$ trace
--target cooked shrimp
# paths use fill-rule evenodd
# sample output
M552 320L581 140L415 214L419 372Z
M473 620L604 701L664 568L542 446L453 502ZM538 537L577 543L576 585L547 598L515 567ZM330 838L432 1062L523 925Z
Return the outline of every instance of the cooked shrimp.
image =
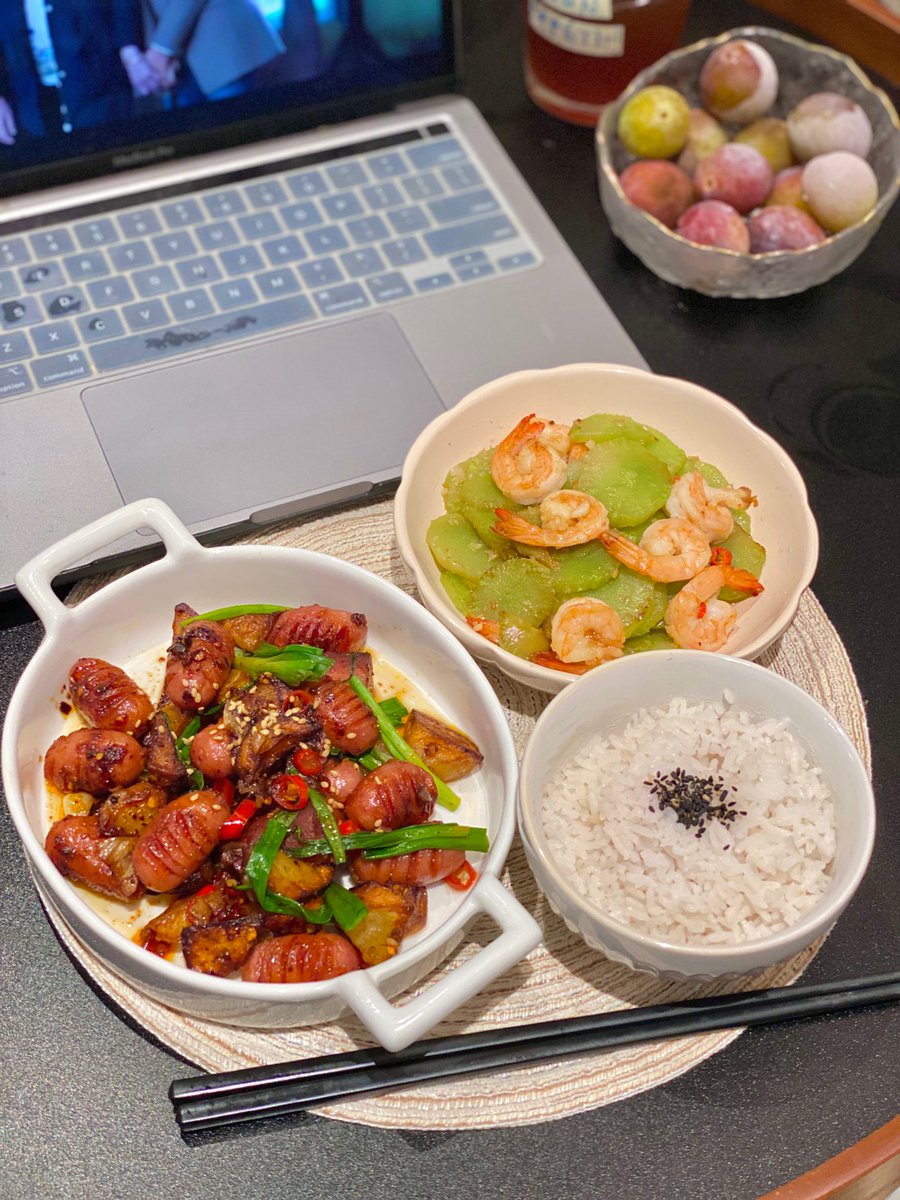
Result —
M728 586L756 595L764 590L759 580L748 571L731 567L729 553L727 559L723 556L695 576L669 601L664 618L666 632L679 647L700 650L717 651L725 645L736 622L737 614L733 604L715 598L721 587Z
M711 550L706 536L692 523L679 517L657 520L647 527L638 545L613 530L600 536L600 541L613 556L629 568L656 581L671 582L692 578L709 563Z
M498 488L511 499L522 504L536 503L562 486L566 480L567 470L566 459L551 445L542 440L550 423L537 419L534 414L529 414L502 440L493 452L491 463L491 475ZM558 434L551 431L550 440L559 443Z
M570 426L551 421L545 421L543 431L537 436L540 442L564 458L569 456L571 447L570 434Z
M593 666L622 656L625 637L623 624L619 615L610 605L592 597L575 597L561 604L551 620L551 649L563 663L582 663Z
M712 542L723 541L730 535L734 527L733 509L744 510L758 502L748 487L734 487L719 488L711 487L699 472L693 471L676 478L664 507L671 517L689 520Z
M526 545L555 548L561 548L584 544L597 538L609 528L608 514L604 505L589 494L573 490L558 490L543 499L540 505L541 526L535 526L520 516L503 509L496 509L497 521L492 528L495 533Z

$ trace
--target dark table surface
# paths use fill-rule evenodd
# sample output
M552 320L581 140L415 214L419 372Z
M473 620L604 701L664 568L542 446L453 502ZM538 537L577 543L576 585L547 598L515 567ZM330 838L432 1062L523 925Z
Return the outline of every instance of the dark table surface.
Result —
M846 1148L897 1113L899 1021L895 1010L752 1031L678 1080L612 1106L546 1125L488 1132L390 1132L315 1118L291 1118L182 1140L167 1099L168 1084L192 1070L119 1014L75 968L40 910L5 806L0 811L3 884L0 899L0 1196L5 1200L244 1197L250 1200L427 1197L455 1200L549 1196L750 1200ZM608 231L597 197L591 133L559 123L531 106L521 83L519 5L512 0L469 0L463 4L467 89L654 370L693 380L729 398L788 449L805 477L823 540L814 589L849 651L868 708L880 826L873 861L856 898L806 973L811 982L886 971L898 967L897 863L900 858L900 744L895 707L900 666L900 625L889 612L900 585L900 540L896 527L900 454L900 204L862 257L837 279L800 296L765 302L713 300L667 285L648 272ZM40 639L40 628L23 606L0 612L0 711ZM697 0L684 40L747 24L783 25L740 0Z

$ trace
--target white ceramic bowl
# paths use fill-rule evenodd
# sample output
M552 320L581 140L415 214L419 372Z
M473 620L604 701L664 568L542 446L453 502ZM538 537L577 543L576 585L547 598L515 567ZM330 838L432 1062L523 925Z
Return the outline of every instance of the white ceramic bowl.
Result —
M754 659L782 634L795 615L800 597L812 578L818 558L818 534L801 475L782 448L726 400L690 382L614 365L578 364L545 370L526 371L502 377L481 387L432 422L419 436L406 458L394 508L395 528L401 555L414 576L424 603L480 660L497 665L518 681L551 693L562 690L574 677L517 657L492 644L471 629L447 597L425 539L429 523L444 511L441 487L449 468L497 442L529 412L563 423L598 412L624 414L659 429L688 452L719 467L734 484L750 486L760 503L752 511L753 536L766 547L767 559L762 575L763 595L739 604L737 628L728 643L727 654Z
M793 294L822 283L841 272L867 248L896 199L900 169L900 132L897 113L887 95L873 84L852 59L832 49L767 28L745 26L676 50L639 74L617 100L603 111L596 135L601 202L613 231L651 271L666 281L707 295L740 298L769 298ZM798 102L814 92L835 91L860 104L872 123L874 138L868 160L878 179L879 196L875 207L863 220L816 245L799 251L746 254L692 243L628 201L619 183L619 174L633 159L615 134L620 110L630 97L646 85L663 84L676 88L692 106L699 105L698 79L701 66L716 46L741 37L761 45L773 57L779 72L779 94L767 115L784 118Z
M691 651L654 651L617 660L602 671L587 674L551 702L535 725L522 761L518 797L519 825L528 860L538 883L555 912L591 946L615 961L671 979L709 979L753 973L795 955L828 931L849 902L865 873L873 846L875 823L874 795L864 766L848 736L827 710L796 685L757 664L714 654ZM806 748L811 763L819 766L834 798L836 813L836 855L832 882L804 918L784 931L755 941L718 946L685 946L645 936L586 901L571 884L571 865L559 860L548 844L542 821L543 791L562 762L579 751L592 736L619 728L639 710L664 706L676 695L698 700L720 700L725 689L733 693L736 706L759 717L784 717Z
M516 753L504 712L481 672L455 640L423 608L396 587L354 565L315 552L269 547L203 549L162 502L149 499L126 507L68 537L28 564L17 576L17 585L45 624L46 636L15 690L6 718L2 748L3 780L10 812L43 892L72 931L113 970L143 992L177 1010L214 1021L258 1028L290 1027L330 1021L351 1008L379 1043L394 1051L423 1035L436 1023L527 954L540 940L539 926L498 881L515 826ZM467 823L487 826L492 849L479 864L479 879L469 893L431 888L428 925L390 961L318 983L266 985L202 975L148 953L112 927L52 865L42 846L49 821L41 758L63 725L57 708L73 660L90 654L122 664L170 639L172 606L184 599L201 611L229 604L257 602L318 603L367 613L372 646L421 687L448 718L475 738L485 756L483 769L457 786L464 801L458 813ZM72 609L62 606L49 584L64 567L87 558L129 531L148 526L158 533L168 553L162 558L105 587ZM427 975L458 943L469 920L486 911L500 928L500 935L462 965L400 1007L388 1000Z

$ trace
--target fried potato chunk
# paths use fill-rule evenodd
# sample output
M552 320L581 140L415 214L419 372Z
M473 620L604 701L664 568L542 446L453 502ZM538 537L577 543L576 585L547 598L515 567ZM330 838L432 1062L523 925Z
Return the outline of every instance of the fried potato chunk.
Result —
M395 955L403 937L416 932L424 926L427 915L427 895L425 889L417 886L385 885L369 882L352 889L368 908L368 914L354 928L345 931L345 936L356 946L366 966L372 966Z
M181 934L181 944L186 964L190 969L206 974L225 977L240 969L257 943L260 935L257 921L251 917L205 927L187 926Z
M301 902L319 893L330 884L334 873L334 865L326 862L298 859L293 858L279 850L276 856L269 875L268 885L270 890Z
M430 715L414 709L408 714L403 729L403 737L429 769L442 780L449 783L469 775L482 765L483 757L475 742L462 732Z

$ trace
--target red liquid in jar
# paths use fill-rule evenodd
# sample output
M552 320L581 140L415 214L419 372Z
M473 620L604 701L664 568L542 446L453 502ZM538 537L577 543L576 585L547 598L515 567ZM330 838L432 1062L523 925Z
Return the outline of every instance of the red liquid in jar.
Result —
M617 98L634 76L679 45L691 0L615 0L609 20L600 20L590 15L604 10L603 0L526 0L525 78L529 95L539 107L567 121L593 127L604 106ZM591 53L579 52L579 47L590 47Z

